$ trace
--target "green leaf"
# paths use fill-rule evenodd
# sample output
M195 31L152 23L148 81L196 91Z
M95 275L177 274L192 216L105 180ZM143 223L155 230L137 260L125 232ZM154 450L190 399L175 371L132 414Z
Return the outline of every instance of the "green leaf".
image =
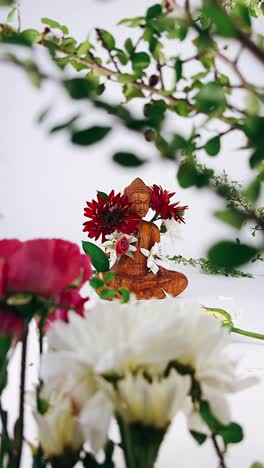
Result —
M186 188L193 186L200 187L202 187L208 185L209 177L208 175L204 174L200 174L198 173L194 164L191 160L185 159L187 160L182 161L177 174L177 178L179 183L181 187Z
M100 298L106 300L112 298L117 294L117 290L113 288L106 288L102 290L99 295L100 295Z
M125 287L121 287L118 291L121 295L121 297L120 302L123 303L127 303L129 301L130 297L130 293L129 289Z
M257 169L260 164L261 164L264 159L264 151L263 147L261 148L259 148L255 151L253 153L250 158L249 163L250 161L250 167L254 169L255 168Z
M69 56L64 56L66 57L58 57L54 58L54 60L60 69L61 68L63 71L65 67L69 64L71 59L70 58Z
M63 39L62 43L61 41L60 47L63 51L69 53L73 53L75 51L76 45L76 41L75 39L71 37L66 37L68 38Z
M105 202L107 200L108 196L105 192L99 191L97 191L97 194L101 196Z
M101 279L97 277L93 277L90 281L90 283L89 283L92 288L96 290L104 286L104 281Z
M60 124L55 126L50 129L50 134L52 134L65 129L71 128L72 126L80 116L79 113L68 120Z
M243 431L240 425L236 423L231 422L230 424L226 426L222 426L220 430L219 429L219 433L222 437L224 441L225 445L227 445L230 443L234 444L242 441L244 436Z
M182 63L181 59L177 57L175 63L175 69L176 77L176 81L179 81L182 77Z
M135 98L140 98L145 97L145 96L141 89L137 88L134 86L127 84L129 85L124 85L123 90L125 98L126 96L127 101L129 101Z
M263 464L259 462L256 462L252 464L251 467L252 468L264 468L264 465Z
M131 58L132 62L132 66L135 71L139 69L142 70L148 67L150 63L150 56L145 52L140 52L133 54Z
M228 38L232 38L237 36L237 33L235 28L233 25L231 20L228 15L223 8L220 7L215 4L212 4L208 3L203 9L204 14L209 16L209 17L215 26L217 33L221 36Z
M133 43L131 39L132 38L127 38L125 41L124 45L126 50L130 56L133 53L134 49Z
M64 86L71 98L78 100L80 99L87 98L94 94L96 89L96 84L93 80L85 78L74 78L72 79L64 80L63 82Z
M15 17L16 11L17 13L17 9L15 6L9 13L7 17L7 23L9 23L13 22L13 21Z
M122 25L124 24L128 26L129 27L136 27L140 26L144 24L145 18L144 16L140 16L142 17L128 18L123 19L117 23L119 24L117 25Z
M98 273L101 272L108 271L109 269L109 260L105 253L99 247L92 243L87 241L82 241L82 247L85 253L91 257L91 260L94 267Z
M41 40L42 36L43 35L36 30L34 29L27 29L22 32L21 35L23 37L32 44L37 43Z
M12 6L15 2L14 0L0 0L0 6Z
M244 224L245 224L246 218L244 214L237 211L231 208L227 208L227 209L220 211L216 211L214 212L214 216L220 220L232 226L237 229L241 229Z
M256 202L258 199L260 195L261 191L261 181L259 177L256 177L249 185L245 191L244 194L248 201L252 203Z
M213 433L221 435L226 446L230 443L240 443L243 439L243 432L241 427L237 424L232 422L227 425L222 424L213 414L209 405L208 401L200 401L200 414L202 418L208 426Z
M112 157L113 161L114 161L120 165L126 167L138 167L142 165L147 161L143 159L132 153L128 152L116 152Z
M113 36L107 31L103 29L98 29L96 30L99 36L102 40L103 41L103 45L109 50L111 50L115 48L115 40Z
M121 64L124 65L126 65L128 62L128 57L125 53L125 52L120 49L115 49L116 53L116 56Z
M83 146L86 146L91 145L97 143L106 137L107 134L111 131L111 127L95 126L89 128L73 132L71 139L72 143Z
M23 33L19 33L14 32L6 34L5 33L0 35L0 42L9 44L13 44L23 46L31 47L32 43L27 39L23 36Z
M148 19L155 18L161 15L162 13L162 6L160 4L156 4L147 9L146 18Z
M207 307L203 306L203 308L205 311L219 320L221 320L225 326L227 326L230 328L234 327L231 315L226 311L224 309Z
M162 123L165 117L166 109L167 109L165 101L161 99L157 100L152 100L144 106L144 114L148 119L148 125L154 128L159 129L160 129Z
M175 112L179 115L185 117L186 117L190 114L191 110L189 105L188 102L183 99L178 99L178 101L175 105L171 106L170 105L170 110L174 111Z
M54 29L58 29L62 31L63 33L63 34L67 35L69 33L68 28L64 25L62 25L56 21L48 18L42 18L41 21L42 23L47 25L51 28Z
M221 85L212 82L207 84L202 87L195 97L195 106L198 111L207 113L208 112L213 112L222 113L226 106L226 101L224 89Z
M109 273L108 271L104 277L104 282L107 283L111 281L115 278L115 272L113 271L109 271Z
M259 252L255 247L243 244L240 244L233 241L221 241L212 247L211 247L208 253L208 258L215 266L229 268L233 268L248 262Z
M194 431L191 430L190 432L192 436L196 441L199 445L202 445L205 441L207 437L206 435L198 432Z
M76 55L79 57L83 56L81 55L86 55L89 50L93 47L89 40L83 41L85 42L80 43L76 50Z
M205 149L208 155L212 156L216 156L219 152L221 148L220 136L216 136L209 140L208 140L206 144L205 145Z

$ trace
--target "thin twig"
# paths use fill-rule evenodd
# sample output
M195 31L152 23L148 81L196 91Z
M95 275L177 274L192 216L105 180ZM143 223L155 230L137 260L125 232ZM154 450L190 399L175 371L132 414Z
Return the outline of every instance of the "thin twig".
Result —
M25 396L26 374L27 350L28 328L28 323L26 326L22 340L21 368L20 371L20 389L19 412L18 426L17 447L17 451L15 463L15 468L20 468L20 465L22 457L24 436L24 427L25 405Z
M102 43L103 47L106 49L113 64L115 68L118 73L121 73L120 69L114 56L112 52L107 45L104 39L100 30L101 29L96 28L96 30L98 37Z
M16 5L17 14L18 18L18 30L20 33L21 29L21 11L20 6L21 8L20 1L21 0L17 0Z
M219 468L227 468L227 465L225 463L224 456L218 444L217 439L215 434L212 434L211 438L217 455L219 460Z

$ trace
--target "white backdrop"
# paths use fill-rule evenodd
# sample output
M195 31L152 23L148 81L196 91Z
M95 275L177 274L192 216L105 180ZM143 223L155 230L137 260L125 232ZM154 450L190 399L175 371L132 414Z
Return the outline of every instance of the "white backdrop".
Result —
M65 133L48 136L48 128L67 119L81 108L86 114L81 124L108 124L110 117L84 104L70 102L64 93L53 84L44 83L40 91L33 88L24 74L10 65L0 64L0 101L1 105L0 150L0 229L2 236L23 238L59 236L78 242L84 237L82 233L83 211L85 201L94 197L97 189L107 191L113 188L120 191L136 176L140 176L149 184L156 183L177 192L177 198L190 207L186 217L187 221L184 231L184 240L175 247L175 253L197 257L205 254L211 240L237 237L236 231L213 218L211 212L223 207L222 201L207 190L190 189L184 190L177 186L175 163L161 163L152 144L145 142L143 138L116 125L115 130L99 145L83 148L71 145ZM72 35L82 41L94 27L101 27L114 31L121 46L128 35L133 36L134 30L116 25L119 19L142 14L153 0L136 0L132 2L123 0L77 0L73 1L49 0L43 2L32 0L22 0L21 5L23 28L41 28L40 19L45 16L54 19L68 26ZM248 168L247 151L236 150L245 143L239 133L235 132L224 138L221 155L214 159L199 153L201 158L220 172L224 167L233 179L245 182L253 178ZM112 163L110 156L117 150L133 151L153 161L138 169L124 170ZM263 84L264 73L253 59L244 53L241 59L242 69L248 79ZM170 114L169 128L188 136L192 125L179 116L174 119ZM37 114L51 104L53 109L46 124L40 127L36 122ZM121 98L119 85L112 85L106 96L115 103ZM191 56L192 50L190 44L182 50L186 57ZM175 42L170 47L180 52L183 46ZM0 11L0 21L5 19L6 11L3 7ZM264 268L257 264L255 271L260 274ZM137 112L140 99L136 99L133 106ZM257 26L260 31L263 27L264 21L260 20ZM42 67L46 72L48 64L42 60ZM209 135L213 135L216 127L214 122ZM50 68L50 73L57 73L56 69ZM42 53L37 46L36 55ZM235 99L243 99L239 93ZM250 239L250 234L241 235ZM229 73L224 66L223 72Z
M21 71L11 66L0 64L0 212L2 216L0 223L1 237L18 237L22 239L37 237L62 237L79 243L82 237L83 208L86 200L94 197L97 189L108 192L113 188L121 191L135 176L141 176L148 184L157 183L177 193L177 197L181 202L190 206L183 232L184 239L175 248L175 253L197 257L205 254L209 244L216 239L236 237L237 233L212 217L211 213L223 206L221 201L209 191L195 189L183 190L178 187L176 181L176 169L172 163L161 163L153 147L138 136L125 130L119 124L103 143L89 148L81 148L71 145L66 134L48 135L48 128L74 114L80 108L86 112L86 104L75 104L69 101L64 93L53 84L44 84L41 90L35 90ZM93 27L101 27L119 33L120 45L128 35L132 36L133 32L123 27L115 27L120 18L139 15L154 2L147 0L97 0L48 0L44 2L33 0L21 0L22 28L41 28L40 17L49 17L69 26L70 33L81 41ZM261 313L263 306L263 278L244 280L213 278L198 275L190 278L190 286L182 297L201 299L202 303L213 306L222 305L220 295L235 299L235 310L241 310L236 324L264 333L264 321ZM254 460L264 461L264 452L262 439L263 425L263 384L232 398L233 417L245 427L246 437L244 442L231 450L228 460L230 468L248 468ZM187 434L183 422L179 416L161 453L159 468L212 468L216 465L210 443L200 450ZM204 156L207 163L218 170L227 169L233 179L248 182L252 176L248 168L246 151L234 150L245 143L237 132L225 137L221 155L215 159ZM258 343L251 344L239 339L235 352L244 355L244 369L263 375L263 345ZM136 170L123 170L111 162L110 155L120 149L135 152L154 161ZM256 62L245 53L241 60L244 72L249 79L263 84L264 76ZM109 122L109 117L87 106L87 113L82 124L103 124ZM187 136L190 126L180 117L167 123L171 128ZM40 127L36 122L36 115L51 103L53 110L46 124ZM34 365L30 367L29 388L36 377L36 348L32 341L30 359ZM6 405L16 411L16 387L11 384L6 396ZM111 101L120 100L119 86L112 86L108 94ZM18 360L12 365L12 377L16 379ZM32 436L32 421L30 418L27 426L28 436ZM263 267L256 265L253 270L258 274L263 273ZM191 55L191 48L183 50L186 57ZM0 23L6 15L0 8ZM257 26L260 31L264 24L262 19ZM23 468L28 468L29 464L25 460ZM242 233L244 238L250 239L249 235ZM178 52L183 45L176 45Z

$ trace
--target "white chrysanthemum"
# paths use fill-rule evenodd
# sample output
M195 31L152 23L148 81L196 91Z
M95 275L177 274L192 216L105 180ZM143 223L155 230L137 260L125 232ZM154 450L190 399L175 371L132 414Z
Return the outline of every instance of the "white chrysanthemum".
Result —
M51 457L62 455L65 451L65 449L79 450L84 443L84 439L78 417L78 413L74 407L70 398L64 398L58 398L54 404L50 404L49 408L45 414L35 413L35 416L38 428L39 441L46 456Z
M116 411L128 423L140 423L145 426L153 427L159 429L164 429L168 427L176 413L183 408L184 403L190 388L191 381L189 376L180 376L176 371L172 370L168 377L160 378L156 377L152 378L145 376L141 373L137 375L128 374L117 382L114 387L108 383L102 383L103 387L109 395L112 401Z
M69 323L55 322L49 334L49 345L50 351L43 361L42 376L44 381L51 385L52 381L70 373L76 381L76 389L79 381L87 382L87 401L80 415L82 427L86 427L85 436L93 440L93 450L98 450L105 439L112 409L107 400L108 396L102 379L109 383L113 376L118 386L112 385L112 392L119 392L120 404L132 405L135 411L140 411L141 422L146 424L153 413L146 414L145 404L161 415L159 399L169 391L171 380L167 377L168 369L186 366L201 389L201 398L208 401L215 416L224 423L228 422L229 416L226 394L240 389L249 382L236 380L235 364L226 351L231 336L218 320L201 312L199 304L171 299L142 301L124 304L118 302L98 303L93 310L88 312L84 319L75 314L70 314ZM107 416L103 419L99 404L93 406L92 402L104 396ZM114 405L118 408L118 394L115 394ZM177 375L177 378L186 381L185 377ZM179 396L179 407L184 406ZM145 376L150 376L150 382ZM160 424L165 421L160 419Z

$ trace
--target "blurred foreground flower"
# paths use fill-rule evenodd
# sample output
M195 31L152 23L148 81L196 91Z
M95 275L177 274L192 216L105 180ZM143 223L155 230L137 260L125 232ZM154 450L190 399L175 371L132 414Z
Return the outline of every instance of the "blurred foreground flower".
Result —
M81 272L87 279L91 276L91 265L88 257L80 254L79 247L74 243L60 239L36 239L23 242L13 239L0 240L0 291L2 296L9 295L13 293L23 293L27 292L46 297L50 297L60 292L80 277Z
M15 339L17 339L21 336L23 329L23 320L19 317L12 311L8 311L6 310L0 309L0 336L9 336L9 335Z
M135 431L151 431L152 435L158 431L154 452L156 457L164 435L174 416L180 410L188 413L190 420L197 414L202 422L203 414L198 412L205 402L222 429L231 420L226 395L252 384L252 380L238 380L236 374L236 364L230 357L227 351L227 346L230 342L230 336L219 321L202 313L199 304L165 299L163 301L153 300L124 304L117 302L99 304L83 318L77 315L69 314L69 323L56 322L48 335L50 353L43 357L42 366L42 376L44 383L44 388L56 386L61 382L67 397L74 401L76 391L82 382L82 403L77 406L83 439L89 441L93 450L98 451L106 442L111 415L116 415L120 424L121 434L128 429L135 444ZM70 378L73 383L72 387L67 386Z

